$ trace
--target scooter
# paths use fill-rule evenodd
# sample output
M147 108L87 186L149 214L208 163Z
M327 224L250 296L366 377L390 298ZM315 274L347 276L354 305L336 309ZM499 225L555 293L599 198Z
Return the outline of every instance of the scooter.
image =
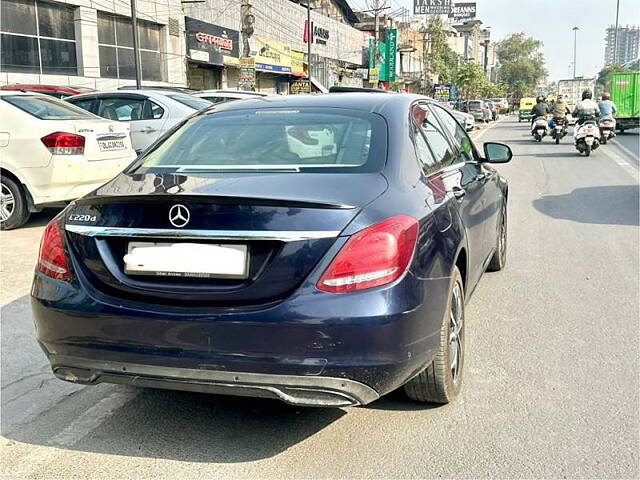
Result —
M582 125L576 126L575 137L575 147L580 153L584 153L586 157L590 156L591 152L599 147L599 137L600 139L598 124L595 119L586 119Z
M548 124L546 119L543 115L538 117L536 117L532 125L532 130L531 134L535 139L536 141L541 142L543 137L547 135Z
M563 137L567 135L566 119L562 117L557 117L553 119L553 125L551 129L551 135L554 140L557 145Z
M608 115L599 120L600 137L600 141L603 145L607 143L608 139L612 139L615 135L616 124L615 120L612 116Z

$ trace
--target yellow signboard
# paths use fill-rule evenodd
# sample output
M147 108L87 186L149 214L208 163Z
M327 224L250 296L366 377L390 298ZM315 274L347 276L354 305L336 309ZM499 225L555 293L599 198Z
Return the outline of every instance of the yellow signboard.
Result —
M271 71L275 73L281 73L290 74L292 71L292 53L289 45L279 41L263 39L259 37L253 37L255 41L256 54L255 57L255 64L256 70L263 71Z
M291 60L292 74L298 76L305 76L306 74L304 66L304 53L299 51L291 50Z
M369 68L369 83L373 84L377 84L378 83L379 75L379 68Z

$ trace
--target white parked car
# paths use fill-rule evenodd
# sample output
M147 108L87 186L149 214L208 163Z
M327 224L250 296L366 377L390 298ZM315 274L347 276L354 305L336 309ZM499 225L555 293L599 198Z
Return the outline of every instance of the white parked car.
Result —
M112 178L135 159L127 124L105 120L56 98L37 93L2 90L0 94L0 228L6 230L19 227L26 222L31 212L38 211L44 206L73 200L93 190Z
M193 93L193 95L208 100L214 104L227 102L235 100L270 96L270 94L262 92L258 92L226 89L227 90L206 90Z
M474 116L468 113L455 110L450 110L450 112L456 119L465 129L466 131L470 131L474 129L475 125L475 120Z
M72 96L65 99L67 101L101 117L118 121L129 122L133 147L138 152L144 150L163 134L177 123L201 109L213 105L207 100L176 91L156 89L141 89L139 90L118 90L97 92Z

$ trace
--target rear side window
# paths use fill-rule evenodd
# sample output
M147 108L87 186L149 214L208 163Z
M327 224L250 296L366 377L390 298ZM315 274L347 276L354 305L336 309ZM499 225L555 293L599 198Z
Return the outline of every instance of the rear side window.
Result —
M129 121L159 119L163 117L164 112L163 108L150 100L142 98L116 97L108 97L100 99L100 105L98 109L98 114L102 117L112 120L123 121Z
M224 103L229 101L236 100L238 100L236 98L228 97L214 96L210 96L212 97L200 97L198 98L203 98L209 101L214 104Z
M236 110L210 113L192 118L155 149L143 158L141 168L156 171L266 171L342 173L380 172L386 159L386 124L382 118L374 114L344 109L303 108L290 110L265 108Z
M427 109L427 105L418 105L413 109L424 110L424 118L420 125L420 131L424 136L437 164L442 167L452 164L455 158L455 153L448 140L441 126L436 118L434 113Z
M168 94L166 96L174 100L195 110L200 110L207 107L211 106L212 103L209 100L184 94Z
M17 95L15 96L3 96L2 99L12 105L41 120L73 120L93 119L97 118L85 110L50 96L35 96Z

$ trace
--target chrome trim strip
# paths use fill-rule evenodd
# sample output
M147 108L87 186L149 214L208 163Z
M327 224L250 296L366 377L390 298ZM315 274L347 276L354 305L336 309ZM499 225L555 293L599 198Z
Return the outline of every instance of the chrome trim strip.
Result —
M65 229L70 232L88 236L101 236L134 237L140 238L149 237L191 239L249 240L273 240L286 242L337 237L341 231L286 231L248 230L207 230L185 229L163 229L112 227L66 224Z

